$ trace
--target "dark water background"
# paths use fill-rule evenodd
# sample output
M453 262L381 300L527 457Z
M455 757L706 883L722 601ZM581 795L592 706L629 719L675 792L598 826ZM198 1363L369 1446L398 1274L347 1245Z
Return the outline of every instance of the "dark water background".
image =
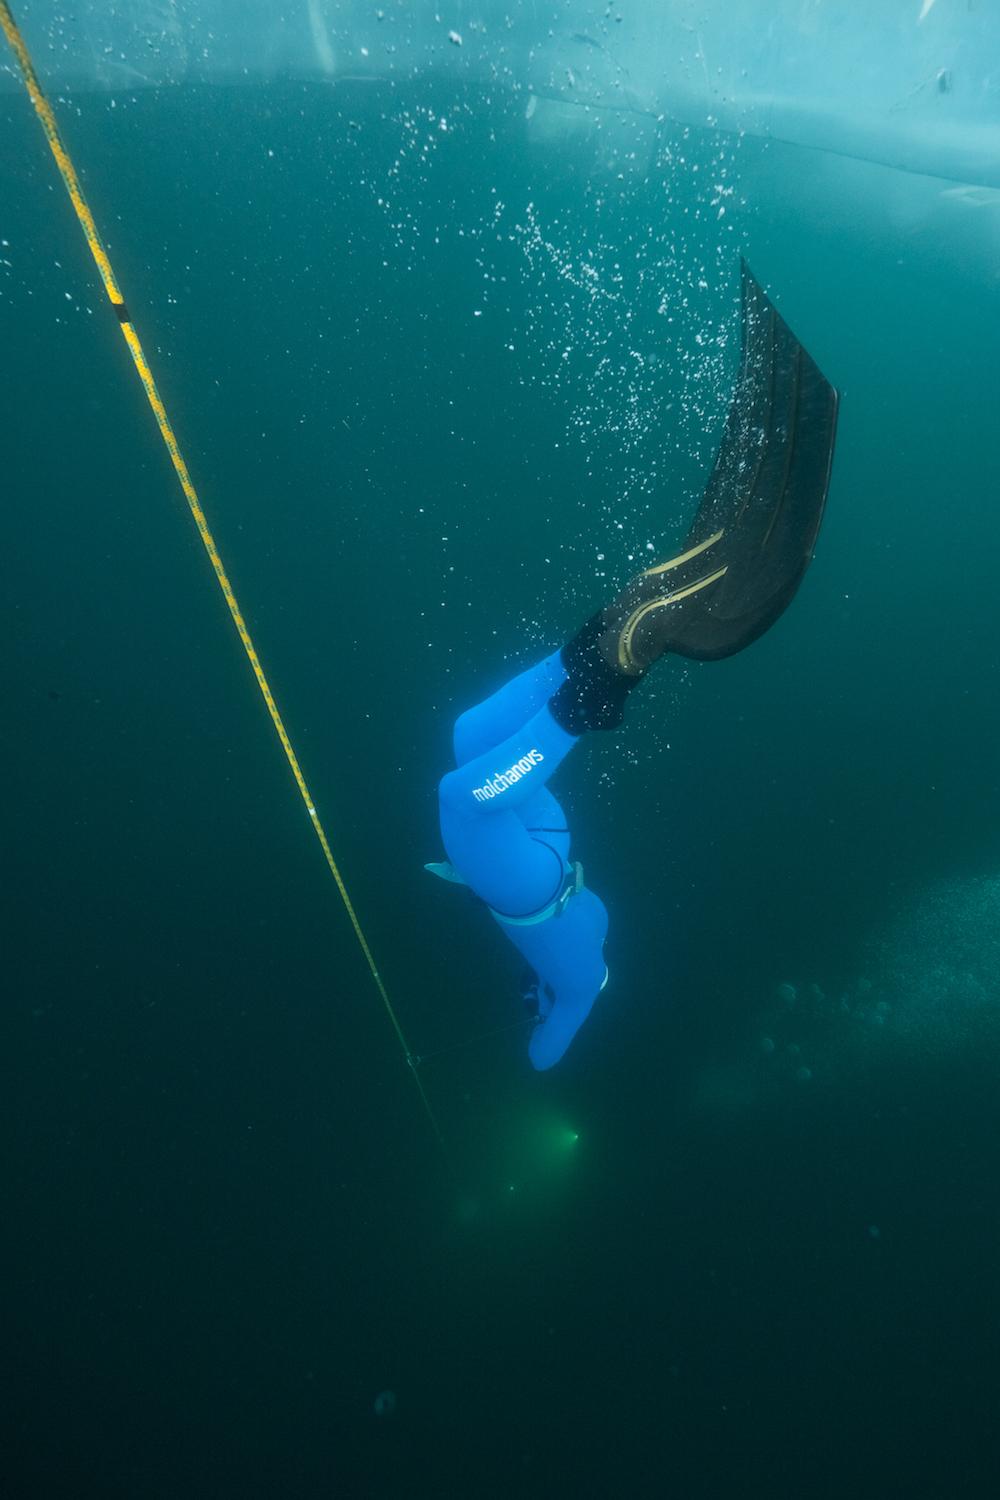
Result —
M989 1495L996 1445L997 1027L973 1046L907 1045L905 1024L872 1063L818 1031L808 1081L761 1067L759 1017L781 981L856 994L874 932L927 881L992 873L998 861L996 266L948 239L996 208L937 218L940 187L859 165L839 178L813 152L662 132L531 137L520 101L361 87L77 98L60 106L65 131L256 641L450 1148L446 1170L327 873L34 119L16 94L0 105L5 660L4 769L4 1494L112 1496ZM709 669L663 668L617 737L581 749L560 780L589 880L611 908L611 988L559 1071L531 1076L519 1028L474 1040L518 1020L515 959L470 901L420 873L438 853L434 800L455 713L562 639L645 555L677 537L705 476L730 388L738 257L743 251L844 396L839 452L821 551L792 613L753 653ZM388 1387L398 1406L380 1419L372 1403Z

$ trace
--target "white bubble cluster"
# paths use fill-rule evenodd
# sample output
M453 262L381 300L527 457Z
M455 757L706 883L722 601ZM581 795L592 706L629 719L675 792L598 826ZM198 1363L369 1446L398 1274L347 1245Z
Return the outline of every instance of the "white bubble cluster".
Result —
M943 878L910 895L885 922L872 942L870 955L875 982L864 1000L892 1004L883 1022L911 1043L938 1052L972 1042L1000 1044L1000 875L981 874Z
M869 1070L894 1069L907 1060L936 1067L953 1057L974 1055L979 1060L1000 1055L1000 875L982 874L940 879L904 897L880 925L865 951L867 971L838 986L778 980L766 1002L751 1015L747 1034L728 1059L712 1062L692 1083L692 1104L714 1112L739 1113L784 1098L805 1098L818 1087L841 1090Z
M576 210L555 211L530 201L513 228L521 246L529 306L524 338L530 353L525 378L564 397L567 413L566 437L582 446L590 473L604 485L602 521L612 520L620 529L619 568L647 549L649 529L664 530L663 487L678 469L706 478L730 395L737 325L734 300L720 297L720 289L735 286L734 221L718 226L716 207L737 199L737 143L731 138L711 156L711 173L697 173L700 165L684 139L661 147L645 175L631 174L613 182L591 179Z

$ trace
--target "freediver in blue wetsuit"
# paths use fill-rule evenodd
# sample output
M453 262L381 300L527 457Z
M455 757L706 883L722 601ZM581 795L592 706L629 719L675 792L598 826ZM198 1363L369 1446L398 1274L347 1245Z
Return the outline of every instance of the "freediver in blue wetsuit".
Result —
M788 606L811 560L825 505L835 441L838 395L788 328L744 264L742 268L742 344L740 369L718 456L682 552L637 576L611 604L594 614L570 642L459 717L454 728L455 765L439 786L440 828L449 863L427 865L434 874L469 885L531 967L538 1017L528 1045L532 1066L545 1070L560 1061L608 980L602 951L609 921L603 902L583 884L580 866L571 863L567 821L547 782L585 731L612 729L622 722L625 700L655 661L668 653L711 661L739 652L765 632Z

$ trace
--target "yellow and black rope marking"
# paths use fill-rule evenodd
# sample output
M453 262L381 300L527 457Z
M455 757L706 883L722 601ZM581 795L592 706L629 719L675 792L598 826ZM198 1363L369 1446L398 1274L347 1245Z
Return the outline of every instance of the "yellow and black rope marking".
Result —
M107 254L82 191L74 166L62 141L53 111L42 91L30 55L6 0L0 0L0 23L20 67L31 103L42 127L124 337L188 505L245 650L260 691L372 977L408 1063L424 1107L439 1142L444 1142L416 1068L417 1060L408 1045L333 853L210 529Z

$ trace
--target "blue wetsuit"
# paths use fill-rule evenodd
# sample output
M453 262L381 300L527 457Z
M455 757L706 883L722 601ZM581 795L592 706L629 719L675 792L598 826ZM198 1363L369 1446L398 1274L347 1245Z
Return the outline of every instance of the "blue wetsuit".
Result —
M743 263L741 267L741 345L739 375L713 469L680 553L640 572L555 653L459 718L453 734L457 767L440 782L440 825L452 868L435 866L437 873L464 880L484 902L538 977L541 1020L528 1043L531 1062L541 1070L559 1061L589 1013L606 977L602 951L608 916L599 898L570 880L569 836L563 814L546 783L583 732L618 727L630 692L665 653L710 662L740 652L767 631L791 601L812 558L826 500L834 449L838 396Z
M546 782L578 740L554 720L547 702L567 677L558 651L458 718L454 730L456 769L445 776L438 787L442 838L454 871L485 902L504 932L538 976L541 989L549 991L529 1043L529 1057L535 1069L547 1069L559 1061L590 1011L607 975L602 951L608 923L605 905L588 888L573 889L566 818Z

